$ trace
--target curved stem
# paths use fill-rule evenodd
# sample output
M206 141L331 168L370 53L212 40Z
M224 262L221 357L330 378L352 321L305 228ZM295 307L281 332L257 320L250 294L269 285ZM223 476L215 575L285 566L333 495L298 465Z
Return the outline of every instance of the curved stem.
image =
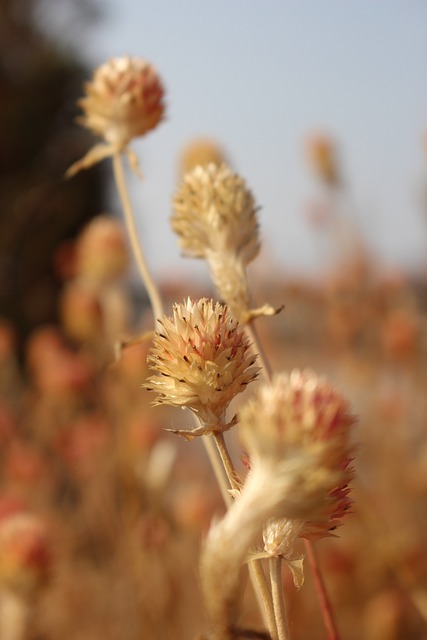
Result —
M335 620L333 608L326 589L321 571L313 544L309 541L305 539L305 546L311 570L316 587L320 607L324 624L327 631L329 640L339 640L339 635ZM253 323L246 325L246 329L259 355L262 366L262 371L267 382L271 382L272 370L268 359L264 351Z
M279 640L290 640L290 634L284 601L283 592L283 588L281 568L282 568L282 559L279 557L271 557L269 560L269 565L271 585L273 604L275 617L278 633Z
M113 167L114 175L118 191L124 214L125 221L132 249L139 273L145 285L150 301L155 321L155 329L157 326L157 322L163 313L163 308L160 295L148 268L142 248L138 238L137 230L133 210L126 185L123 169L122 158L120 153L113 154Z
M323 578L321 573L316 551L313 544L309 540L305 540L305 547L311 570L315 584L321 609L323 619L328 635L328 640L340 640L339 632L337 628L333 609L327 593Z

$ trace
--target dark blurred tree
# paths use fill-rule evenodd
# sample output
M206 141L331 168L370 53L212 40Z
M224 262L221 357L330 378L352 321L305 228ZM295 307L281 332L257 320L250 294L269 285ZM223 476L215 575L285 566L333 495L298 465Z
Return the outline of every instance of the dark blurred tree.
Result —
M104 207L104 177L101 168L81 173L70 182L63 179L64 172L73 161L82 156L91 144L87 134L75 126L74 120L77 113L76 100L81 94L83 81L89 74L73 53L40 30L37 20L41 6L58 10L58 6L67 4L66 0L4 0L0 0L0 315L9 318L24 337L35 325L56 319L56 298L59 282L53 266L55 251L64 240L72 238L89 218L101 212ZM91 10L91 2L79 3L69 0L68 4L79 5L82 21L86 10Z

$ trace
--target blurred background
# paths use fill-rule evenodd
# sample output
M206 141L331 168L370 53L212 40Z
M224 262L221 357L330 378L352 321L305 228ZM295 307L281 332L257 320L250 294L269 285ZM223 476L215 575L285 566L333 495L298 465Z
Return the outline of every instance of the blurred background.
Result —
M319 543L321 562L345 640L422 640L427 637L427 555L425 550L427 471L427 364L427 3L421 0L227 0L0 0L0 640L117 640L189 640L205 627L198 580L199 549L212 517L221 514L221 500L198 442L188 445L162 429L187 426L185 414L154 408L140 386L147 377L147 341L124 350L120 362L114 362L114 345L152 325L146 299L130 260L108 161L65 181L63 173L93 145L92 136L75 123L83 85L97 66L113 56L140 56L154 63L166 87L167 118L156 130L131 144L140 159L144 180L126 173L142 241L168 310L185 296L215 295L204 262L183 259L170 226L171 200L184 170L198 162L225 158L246 180L260 206L262 253L250 268L250 283L257 304L286 305L282 314L258 321L260 337L275 369L309 367L326 373L349 398L359 419L356 429L355 513L349 516L338 539ZM287 571L283 577L294 639L319 640L320 616L310 575L298 593ZM249 593L242 613L251 629L261 626ZM242 453L235 432L227 440L237 464Z
M347 192L346 212L362 230L369 246L383 262L414 268L423 263L425 251L424 195L426 172L426 125L427 87L424 81L427 63L426 21L427 8L424 2L352 0L299 1L221 0L215 4L186 0L178 4L170 1L107 0L98 4L100 19L82 34L65 23L59 7L43 16L42 24L53 34L81 51L88 66L93 68L112 56L127 54L142 56L154 62L165 84L168 97L168 120L152 135L136 144L148 179L144 188L135 185L143 233L149 239L148 246L164 247L164 251L151 251L156 268L178 263L178 253L168 227L170 197L177 181L176 160L183 147L195 136L212 137L222 145L233 165L247 180L262 208L261 223L265 239L281 267L309 270L319 267L319 253L305 214L313 189L312 176L307 165L306 143L312 134L321 132L331 136L336 142Z
M179 3L163 0L92 0L30 1L3 0L3 73L7 78L2 119L4 175L17 175L11 161L34 162L36 147L54 145L61 160L48 160L58 182L69 157L76 158L88 139L73 122L83 79L109 57L128 54L145 57L156 64L167 90L167 120L155 132L134 144L146 177L144 184L130 176L130 185L150 263L160 278L171 278L171 273L203 277L203 268L183 261L169 225L170 201L179 177L179 158L187 143L201 137L217 142L232 166L245 177L261 208L260 218L265 251L257 269L314 276L337 259L325 214L325 195L321 179L310 161L308 148L313 137L324 136L332 142L340 168L341 190L338 215L358 232L366 249L384 269L402 268L405 272L418 273L425 267L427 190L426 127L427 88L425 78L427 46L425 29L427 8L424 2L373 1L304 0L300 2L221 0L214 4L185 0ZM108 203L110 212L119 212L114 190L107 179L99 190L100 203L84 204L95 213ZM2 281L18 280L21 267L11 264ZM15 231L22 253L26 235L22 229ZM43 62L33 53L43 40ZM58 216L51 216L51 235L58 226ZM42 131L38 119L45 118L50 124ZM79 175L79 185L96 176ZM62 212L62 225L70 230ZM48 254L40 250L39 261ZM61 183L61 189L75 189Z

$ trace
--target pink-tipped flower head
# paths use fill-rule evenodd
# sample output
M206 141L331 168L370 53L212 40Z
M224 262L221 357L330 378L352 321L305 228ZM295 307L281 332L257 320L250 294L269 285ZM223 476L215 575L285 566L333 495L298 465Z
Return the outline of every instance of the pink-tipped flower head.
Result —
M155 334L153 346L148 357L148 363L155 372L149 379L145 387L158 393L155 404L166 404L189 408L197 415L204 426L217 429L224 421L226 409L233 398L245 389L248 383L256 378L258 370L254 365L256 358L250 351L250 344L243 330L227 311L227 307L207 299L201 299L195 302L188 299L182 304L174 304L172 318L163 317L160 322L163 328L161 333Z
M68 177L116 153L126 152L134 169L138 169L137 157L128 150L128 145L131 140L145 134L156 127L164 117L164 90L163 85L154 67L145 60L128 56L113 58L95 70L92 80L85 85L86 94L78 103L85 114L78 119L81 124L103 139L103 143L94 146L83 158L72 165L67 172Z
M293 370L290 375L284 374L277 376L271 385L262 386L255 397L247 402L240 412L242 438L250 456L252 467L270 468L287 478L293 473L296 479L295 494L295 511L284 513L285 517L303 519L305 523L302 537L322 537L334 529L351 504L348 485L352 477L351 458L350 429L354 422L347 402L339 392L323 378L310 371Z
M246 272L247 265L258 255L260 248L259 228L257 216L258 209L255 200L244 179L234 172L225 164L210 163L204 166L196 166L186 174L173 199L174 212L171 220L173 229L178 235L181 248L186 256L202 258L207 260L214 283L221 297L227 304L232 314L242 323L247 323L259 315L273 315L277 311L267 304L257 309L251 309Z
M172 218L172 227L179 237L180 244L185 254L194 257L208 257L210 251L237 255L245 266L256 257L260 248L258 232L257 209L253 195L242 178L237 174L233 173L227 165L211 163L205 166L197 166L185 176L183 182L174 197L174 214Z
M85 85L86 96L79 101L79 105L83 110L84 114L81 118L81 123L108 142L123 148L134 138L143 135L157 126L164 116L164 105L163 101L164 91L163 86L155 69L152 65L143 59L130 57L117 57L110 60L95 70L92 80Z
M327 184L334 186L338 186L340 182L340 167L337 158L336 146L334 141L329 135L318 133L310 137L307 144L308 159L318 177Z

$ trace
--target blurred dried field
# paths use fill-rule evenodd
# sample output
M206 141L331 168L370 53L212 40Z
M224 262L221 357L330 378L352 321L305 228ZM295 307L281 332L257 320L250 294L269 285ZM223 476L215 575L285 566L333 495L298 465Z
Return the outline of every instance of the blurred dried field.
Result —
M149 394L139 386L147 378L147 344L126 347L120 362L114 365L106 328L122 320L127 301L122 285L120 303L99 305L99 299L79 298L78 283L69 281L62 297L63 325L39 327L27 342L24 367L18 362L13 327L3 321L0 334L1 376L0 432L1 438L0 567L2 590L15 592L25 603L31 620L25 638L189 638L202 628L204 616L198 585L199 548L211 519L224 511L203 451L162 430L184 424L180 411L151 408ZM426 525L425 496L427 476L425 435L427 404L425 392L425 291L400 277L386 282L368 265L330 274L323 284L285 281L272 287L263 282L262 296L273 302L285 301L285 310L275 318L258 321L261 336L275 368L309 367L325 372L351 398L358 418L353 439L357 442L353 510L336 540L319 542L319 553L343 638L402 639L425 637L427 560L423 542ZM298 593L288 572L283 574L291 628L295 638L319 638L320 619L309 575ZM21 544L19 536L3 540L1 529L17 514L31 514L43 529ZM258 623L248 594L246 617ZM232 453L239 450L234 433L228 436ZM74 309L70 303L73 286L77 301ZM191 288L184 282L178 300Z

